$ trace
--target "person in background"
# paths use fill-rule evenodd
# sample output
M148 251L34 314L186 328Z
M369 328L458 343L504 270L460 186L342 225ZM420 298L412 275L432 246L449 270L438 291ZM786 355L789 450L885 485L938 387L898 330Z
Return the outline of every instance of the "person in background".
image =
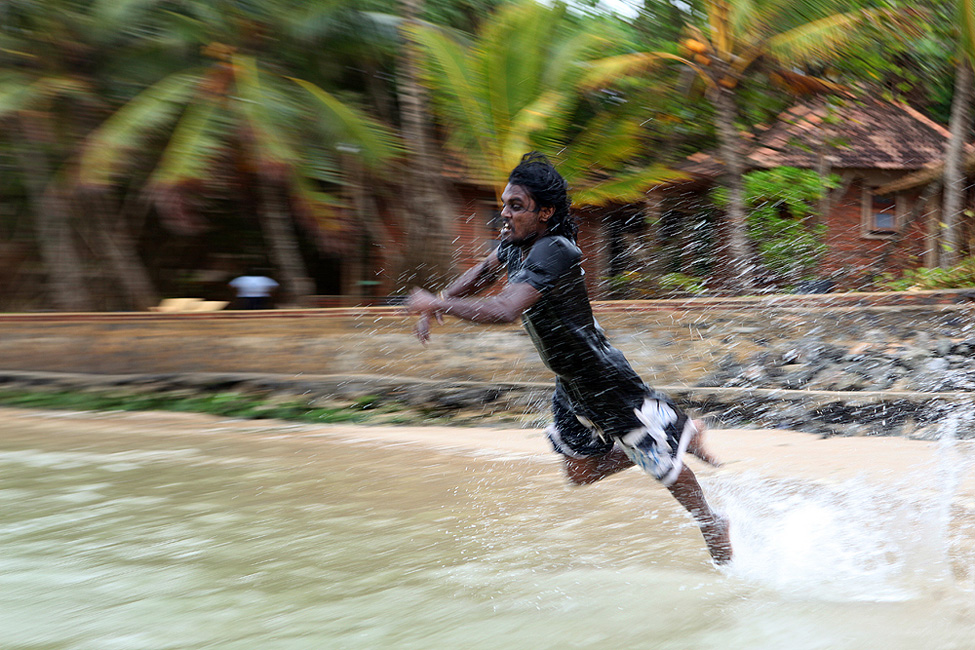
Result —
M686 451L713 465L718 463L703 446L703 424L688 417L667 397L646 386L619 350L611 346L593 316L581 265L582 254L576 243L577 227L570 213L566 181L543 155L532 152L512 171L502 195L500 245L485 258L454 281L439 295L417 288L410 294L405 309L420 315L414 331L422 343L429 340L431 320L446 314L477 323L508 323L521 318L544 364L556 374L552 424L546 432L554 450L560 454L569 480L576 485L590 484L636 464L660 481L697 522L713 560L719 564L732 560L728 520L711 509L692 470L682 463ZM496 295L480 298L471 297L498 281L503 271L507 273L507 285Z
M271 298L274 291L279 287L279 283L269 277L262 275L255 269L249 269L247 274L235 278L229 282L229 286L235 289L240 309L254 310L269 309L271 305Z

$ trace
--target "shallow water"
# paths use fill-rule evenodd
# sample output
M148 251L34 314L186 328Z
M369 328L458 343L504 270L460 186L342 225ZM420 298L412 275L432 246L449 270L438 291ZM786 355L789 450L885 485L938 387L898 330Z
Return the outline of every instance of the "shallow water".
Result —
M0 647L7 649L412 649L449 648L860 649L970 649L975 637L975 535L971 513L950 504L959 473L968 472L969 456L948 445L937 468L921 468L902 485L881 488L858 481L828 484L779 481L723 471L705 481L709 497L732 517L736 559L726 570L711 567L698 532L665 492L648 478L629 472L588 489L568 489L548 453L528 456L431 451L408 445L379 446L315 436L313 428L290 425L243 425L202 418L195 436L167 429L167 416L129 415L121 428L99 428L108 416L91 416L86 425L72 418L58 435L8 419L0 434Z

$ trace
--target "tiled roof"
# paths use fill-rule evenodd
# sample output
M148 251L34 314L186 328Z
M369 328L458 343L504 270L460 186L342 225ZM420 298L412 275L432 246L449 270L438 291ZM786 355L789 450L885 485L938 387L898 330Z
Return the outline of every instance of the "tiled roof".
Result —
M943 158L925 166L920 170L912 172L892 182L880 187L876 191L883 194L890 194L918 187L939 179L944 175L945 163ZM970 143L966 148L962 162L962 167L965 173L972 174L975 170L975 149Z
M808 100L795 105L780 115L777 123L760 136L756 147L749 155L750 162L754 167L767 168L786 165L804 168L816 168L823 135L837 143L828 149L832 167L895 170L916 170L942 158L949 135L947 130L909 106L870 98L854 100L847 100L845 105L828 109L822 101ZM834 119L826 120L831 109Z
M802 101L780 114L776 122L759 133L747 157L746 166L754 170L784 166L812 169L818 168L820 145L825 134L834 144L828 149L832 169L877 169L912 172L936 164L942 160L949 134L946 129L909 106L870 98L845 101L845 105L828 109L821 100ZM699 152L685 159L677 168L699 179L715 178L723 172L723 164L716 153ZM833 119L825 119L831 109Z

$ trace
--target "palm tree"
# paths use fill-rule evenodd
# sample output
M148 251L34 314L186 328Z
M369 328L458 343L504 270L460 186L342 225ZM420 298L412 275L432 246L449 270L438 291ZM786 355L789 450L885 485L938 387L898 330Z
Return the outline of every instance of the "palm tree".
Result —
M602 61L593 70L589 83L606 84L624 74L643 74L662 61L676 61L693 69L706 86L707 97L714 107L720 154L724 164L727 195L728 256L733 269L738 273L739 290L746 292L754 288L754 257L747 235L743 190L744 158L744 139L739 129L737 92L742 81L760 68L765 69L772 80L799 94L838 91L838 85L795 71L803 64L826 62L837 56L854 37L859 27L870 24L910 25L911 12L896 13L885 9L863 9L842 13L829 13L828 2L794 2L787 0L703 0L703 24L686 26L688 37L682 42L681 52L634 52Z
M410 284L427 286L448 280L452 274L448 225L451 214L443 184L442 173L430 135L430 126L427 119L427 99L425 91L418 81L419 74L417 46L411 34L415 35L423 0L402 0L405 39L397 77L402 131L409 155L410 171L406 194L408 207L406 253L399 276Z
M131 27L139 8L123 0L115 5L105 0L81 3L64 0L37 2L22 0L4 3L0 29L0 130L10 133L10 149L18 162L19 173L33 216L36 243L45 269L52 305L61 310L88 310L94 306L79 242L79 230L86 229L88 248L105 258L130 306L143 307L155 301L154 291L143 266L126 239L127 233L121 214L105 211L102 205L85 220L75 218L86 206L72 184L80 143L110 108L104 98L104 61L130 58L135 29L122 29L123 24Z
M295 12L309 11L309 3L286 0L256 4L228 1L214 5L204 0L184 4L182 13L170 13L174 22L158 38L175 41L178 48L194 43L202 56L191 56L184 68L168 75L139 93L101 125L89 138L83 153L80 181L87 186L104 187L118 182L126 171L144 160L141 151L154 135L166 134L165 145L151 164L145 189L160 212L174 222L198 219L185 206L202 183L211 182L254 192L257 216L287 298L293 301L315 292L299 251L294 219L296 209L304 209L328 226L338 199L320 190L320 181L335 182L334 169L341 151L352 151L367 165L377 166L397 152L390 131L358 109L309 80L294 76L305 59L290 60L284 54L293 36Z
M944 194L941 224L942 242L938 264L943 268L949 268L958 263L961 244L959 217L964 209L964 148L971 130L973 91L973 62L975 58L975 0L957 0L956 7L957 24L959 28L959 42L954 90L952 100L950 122L950 139L946 150L943 177Z
M599 51L611 43L599 24L572 22L564 7L529 2L505 6L485 21L473 39L468 40L432 26L417 26L412 33L423 50L426 74L424 81L432 90L435 109L447 131L446 148L463 163L468 178L502 191L508 174L525 152L535 149L552 154L573 190L573 202L582 205L601 205L611 202L623 203L643 199L646 188L678 175L658 165L640 161L642 115L639 106L585 90L587 66L596 65Z

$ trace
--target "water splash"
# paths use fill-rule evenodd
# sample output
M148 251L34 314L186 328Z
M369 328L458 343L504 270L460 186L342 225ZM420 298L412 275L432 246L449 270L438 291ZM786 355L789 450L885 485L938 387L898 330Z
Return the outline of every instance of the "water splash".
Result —
M959 421L971 421L971 415L957 410L944 422L934 461L918 465L893 484L876 485L861 478L846 481L809 483L789 480L773 480L752 475L721 478L708 488L716 504L731 517L735 560L726 571L731 577L797 597L836 602L897 602L916 598L948 584L965 589L963 582L972 573L971 554L963 549L972 546L972 514L954 502L957 489L972 463L961 456L957 441Z

